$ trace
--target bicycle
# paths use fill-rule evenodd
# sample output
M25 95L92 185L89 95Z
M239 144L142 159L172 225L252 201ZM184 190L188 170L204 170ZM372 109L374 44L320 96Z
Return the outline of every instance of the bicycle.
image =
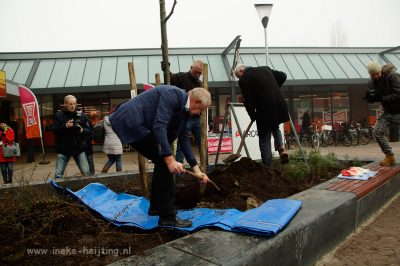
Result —
M296 141L294 134L293 134L290 132L285 131L284 137L285 143L285 147L286 145L287 150L290 150L294 148L294 144Z
M305 132L301 132L300 137L300 142L306 144L310 145L312 148L317 149L319 148L320 144L320 138L318 130L317 125L316 123L312 123L314 124L310 125L309 130Z

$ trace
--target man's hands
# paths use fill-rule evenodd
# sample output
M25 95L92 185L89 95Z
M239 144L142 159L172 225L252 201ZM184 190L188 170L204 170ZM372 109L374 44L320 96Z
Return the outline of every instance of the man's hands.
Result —
M205 183L204 184L208 182L209 180L208 176L206 174L202 173L198 165L197 165L193 167L193 171L200 177L203 179L199 179L200 184L201 183Z
M169 170L172 174L182 174L186 171L185 170L182 163L176 161L174 157L172 156L168 156L163 158ZM198 165L197 165L193 167L193 170L200 183L207 183L209 180L208 176L200 171L200 169Z
M167 165L167 166L169 170L172 174L180 174L184 172L183 164L179 162L178 163L172 155L170 156L164 157L164 160Z
M66 127L68 128L73 127L73 119L71 119L66 122Z
M67 121L66 124L66 128L70 128L75 126L74 125L73 119L71 119ZM78 123L76 124L79 128L79 132L82 133L83 131L83 129Z

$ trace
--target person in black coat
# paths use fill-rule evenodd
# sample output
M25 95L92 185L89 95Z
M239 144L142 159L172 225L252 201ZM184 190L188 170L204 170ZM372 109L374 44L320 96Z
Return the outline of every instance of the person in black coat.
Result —
M275 148L280 154L281 163L288 163L288 155L284 148L282 135L279 129L279 125L289 120L288 107L282 94L280 88L286 80L286 75L284 72L273 70L267 66L265 67L247 67L240 63L235 69L234 73L239 80L239 85L241 89L246 110L252 121L256 121L258 132L260 149L261 153L262 161L266 166L271 166L272 162L271 141L271 135L273 135L275 140L274 144Z
M86 143L86 148L85 153L88 161L89 169L90 174L93 175L95 174L95 168L93 156L93 146L92 142L93 138L93 127L89 121L89 120L86 115L82 114L83 115L85 116L85 120L88 122L89 132L85 137Z
M176 73L171 75L170 83L172 85L185 90L188 92L194 88L198 87L202 87L202 83L200 77L203 71L203 61L199 60L193 61L193 63L188 72L182 72ZM186 125L186 130L188 134L192 133L196 142L196 143L199 148L199 155L201 151L201 115L197 116L191 117ZM184 157L181 147L178 142L177 146L176 155L176 161L183 163Z
M301 133L303 137L309 135L310 131L311 120L310 117L309 110L306 110L303 115L302 120L302 126Z
M369 103L376 102L380 102L384 111L377 119L374 129L374 136L382 151L385 155L385 157L380 163L380 165L385 166L395 165L396 161L393 151L385 136L387 129L391 127L399 127L400 123L400 74L396 72L396 67L391 64L382 65L375 61L371 61L367 66L368 72L370 76L370 80L368 82L368 88L366 96L364 97Z
M91 131L89 126L89 122L86 116L82 114L82 113L77 106L77 99L72 95L67 95L64 99L64 108L54 114L54 125L52 125L51 129L55 134L55 148L57 153L58 153L56 165L55 178L62 178L64 174L65 169L70 158L72 156L76 162L82 174L86 175L90 174L88 162L85 152L86 150L86 136L90 134Z

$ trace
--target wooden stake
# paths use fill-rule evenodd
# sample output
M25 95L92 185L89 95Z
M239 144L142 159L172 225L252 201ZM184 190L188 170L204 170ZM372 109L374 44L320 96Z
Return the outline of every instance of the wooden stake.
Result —
M148 177L146 172L146 168L145 159L138 151L138 160L140 176L141 183L142 189L144 196L148 199L150 199L150 193L148 183ZM137 87L135 75L133 62L128 62L128 67L130 79L131 91L131 98L137 96Z
M161 74L157 73L156 72L155 77L156 86L159 86L161 83L160 79L160 75Z
M201 123L201 137L200 150L200 154L201 170L203 173L207 173L207 124L207 120L208 110L206 110L202 112L201 117L202 118ZM203 86L207 91L208 89L208 64L203 64ZM201 183L200 186L200 194L203 195L205 191L206 188L206 184Z

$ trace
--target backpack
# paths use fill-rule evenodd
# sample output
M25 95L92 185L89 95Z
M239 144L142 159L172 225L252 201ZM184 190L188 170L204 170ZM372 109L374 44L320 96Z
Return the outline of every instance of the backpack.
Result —
M92 136L93 141L97 143L102 144L104 143L105 135L104 120L100 120L94 127L93 129Z

